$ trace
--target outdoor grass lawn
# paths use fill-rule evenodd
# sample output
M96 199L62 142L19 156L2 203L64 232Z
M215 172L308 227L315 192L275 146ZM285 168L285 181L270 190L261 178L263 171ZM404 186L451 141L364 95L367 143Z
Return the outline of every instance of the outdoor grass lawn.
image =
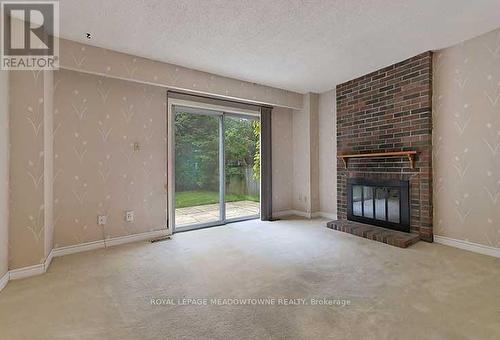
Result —
M182 192L175 192L176 200L176 208L179 208L195 206L218 203L219 201L219 192L202 191L186 191ZM226 202L231 202L248 200L250 201L259 202L259 197L257 196L246 195L226 194Z

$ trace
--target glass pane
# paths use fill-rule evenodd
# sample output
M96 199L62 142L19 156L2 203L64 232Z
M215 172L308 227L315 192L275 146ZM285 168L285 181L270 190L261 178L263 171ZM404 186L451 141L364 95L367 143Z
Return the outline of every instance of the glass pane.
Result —
M221 219L220 213L219 174L219 116L186 113L180 108L176 108L175 123L175 218L176 226L183 226L217 221Z
M390 189L388 195L388 221L396 223L400 223L400 194L399 189Z
M376 188L375 191L375 218L379 220L386 220L385 201L386 203L385 196L385 190L382 188Z
M224 118L225 158L225 183L226 219L235 219L259 215L260 209L260 120L252 118L226 115Z
M358 216L362 216L362 186L356 185L352 187L353 192L352 197L353 211L353 215Z
M373 218L374 214L373 207L373 187L363 186L364 202L363 201L364 209L364 217L371 218Z

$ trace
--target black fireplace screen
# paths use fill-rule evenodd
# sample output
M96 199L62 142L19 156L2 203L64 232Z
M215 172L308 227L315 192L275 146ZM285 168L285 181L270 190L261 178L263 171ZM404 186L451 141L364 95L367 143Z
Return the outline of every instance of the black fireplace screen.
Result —
M348 179L347 202L347 218L354 221L381 226L392 229L406 232L410 232L409 182L396 180L377 180L357 178Z

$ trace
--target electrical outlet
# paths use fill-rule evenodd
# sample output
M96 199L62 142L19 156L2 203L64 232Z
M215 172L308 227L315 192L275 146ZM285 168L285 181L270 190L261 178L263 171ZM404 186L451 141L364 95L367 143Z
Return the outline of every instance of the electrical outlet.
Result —
M128 222L133 222L134 220L134 211L126 211L125 214L125 221Z
M103 215L99 215L97 221L99 226L100 225L105 225L107 222L107 216Z

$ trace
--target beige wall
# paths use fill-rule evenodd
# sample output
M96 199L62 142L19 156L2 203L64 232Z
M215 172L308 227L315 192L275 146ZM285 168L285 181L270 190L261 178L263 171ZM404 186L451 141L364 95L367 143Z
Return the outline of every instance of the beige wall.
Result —
M55 128L54 157L55 177L54 186L55 224L54 247L59 247L109 238L162 229L166 227L166 192L164 188L166 181L166 89L153 86L64 70L55 72L54 123ZM124 219L126 210L135 210L135 222L127 223ZM97 225L97 215L107 215L107 224L103 227ZM134 152L134 143L139 143L139 150Z
M44 72L16 71L9 74L10 98L9 136L10 142L10 200L9 223L9 269L13 269L43 263L45 259L45 225L44 162Z
M309 214L315 211L319 208L319 203L318 186L319 168L317 162L319 156L318 151L318 105L319 95L313 93L309 93L304 95L302 110L293 110L292 126L293 136L293 170L292 185L293 189L292 196L292 209Z
M272 156L273 206L273 213L292 209L292 188L293 184L292 180L293 172L293 150L292 120L293 110L284 108L273 108L272 115Z
M309 192L310 175L309 168L310 161L309 146L309 128L310 124L308 111L303 109L301 110L294 110L292 118L292 131L293 141L292 139L293 157L292 168L293 170L291 182L292 190L292 209L300 211L307 212L310 201Z
M179 66L152 60L105 49L82 44L64 39L60 39L61 58L60 63L61 67L83 72L136 81L173 89L211 95L236 100L241 100L274 106L286 107L300 109L302 102L302 94L272 87L261 85L232 78L224 77Z
M43 179L44 190L44 257L47 258L53 248L54 220L54 199L53 194L54 172L54 155L53 151L54 147L53 114L54 94L54 72L44 72L44 119L43 123L44 133L44 181Z
M320 185L319 178L320 175L319 152L319 94L308 94L310 102L309 114L310 118L310 132L309 143L310 161L309 165L310 171L310 183L309 196L311 197L310 210L312 212L318 212L320 209L320 194L319 189Z
M9 196L9 130L9 116L8 112L9 108L9 87L8 72L4 71L0 71L0 279L8 270L8 222L9 210L8 206Z
M493 247L500 247L500 29L450 48L435 53L434 58L433 131L434 179L434 231L436 235L477 243Z
M335 89L327 92L320 94L319 99L319 117L318 122L319 144L319 193L320 211L333 217L337 214L337 190L336 177L337 173L336 168L336 96Z

